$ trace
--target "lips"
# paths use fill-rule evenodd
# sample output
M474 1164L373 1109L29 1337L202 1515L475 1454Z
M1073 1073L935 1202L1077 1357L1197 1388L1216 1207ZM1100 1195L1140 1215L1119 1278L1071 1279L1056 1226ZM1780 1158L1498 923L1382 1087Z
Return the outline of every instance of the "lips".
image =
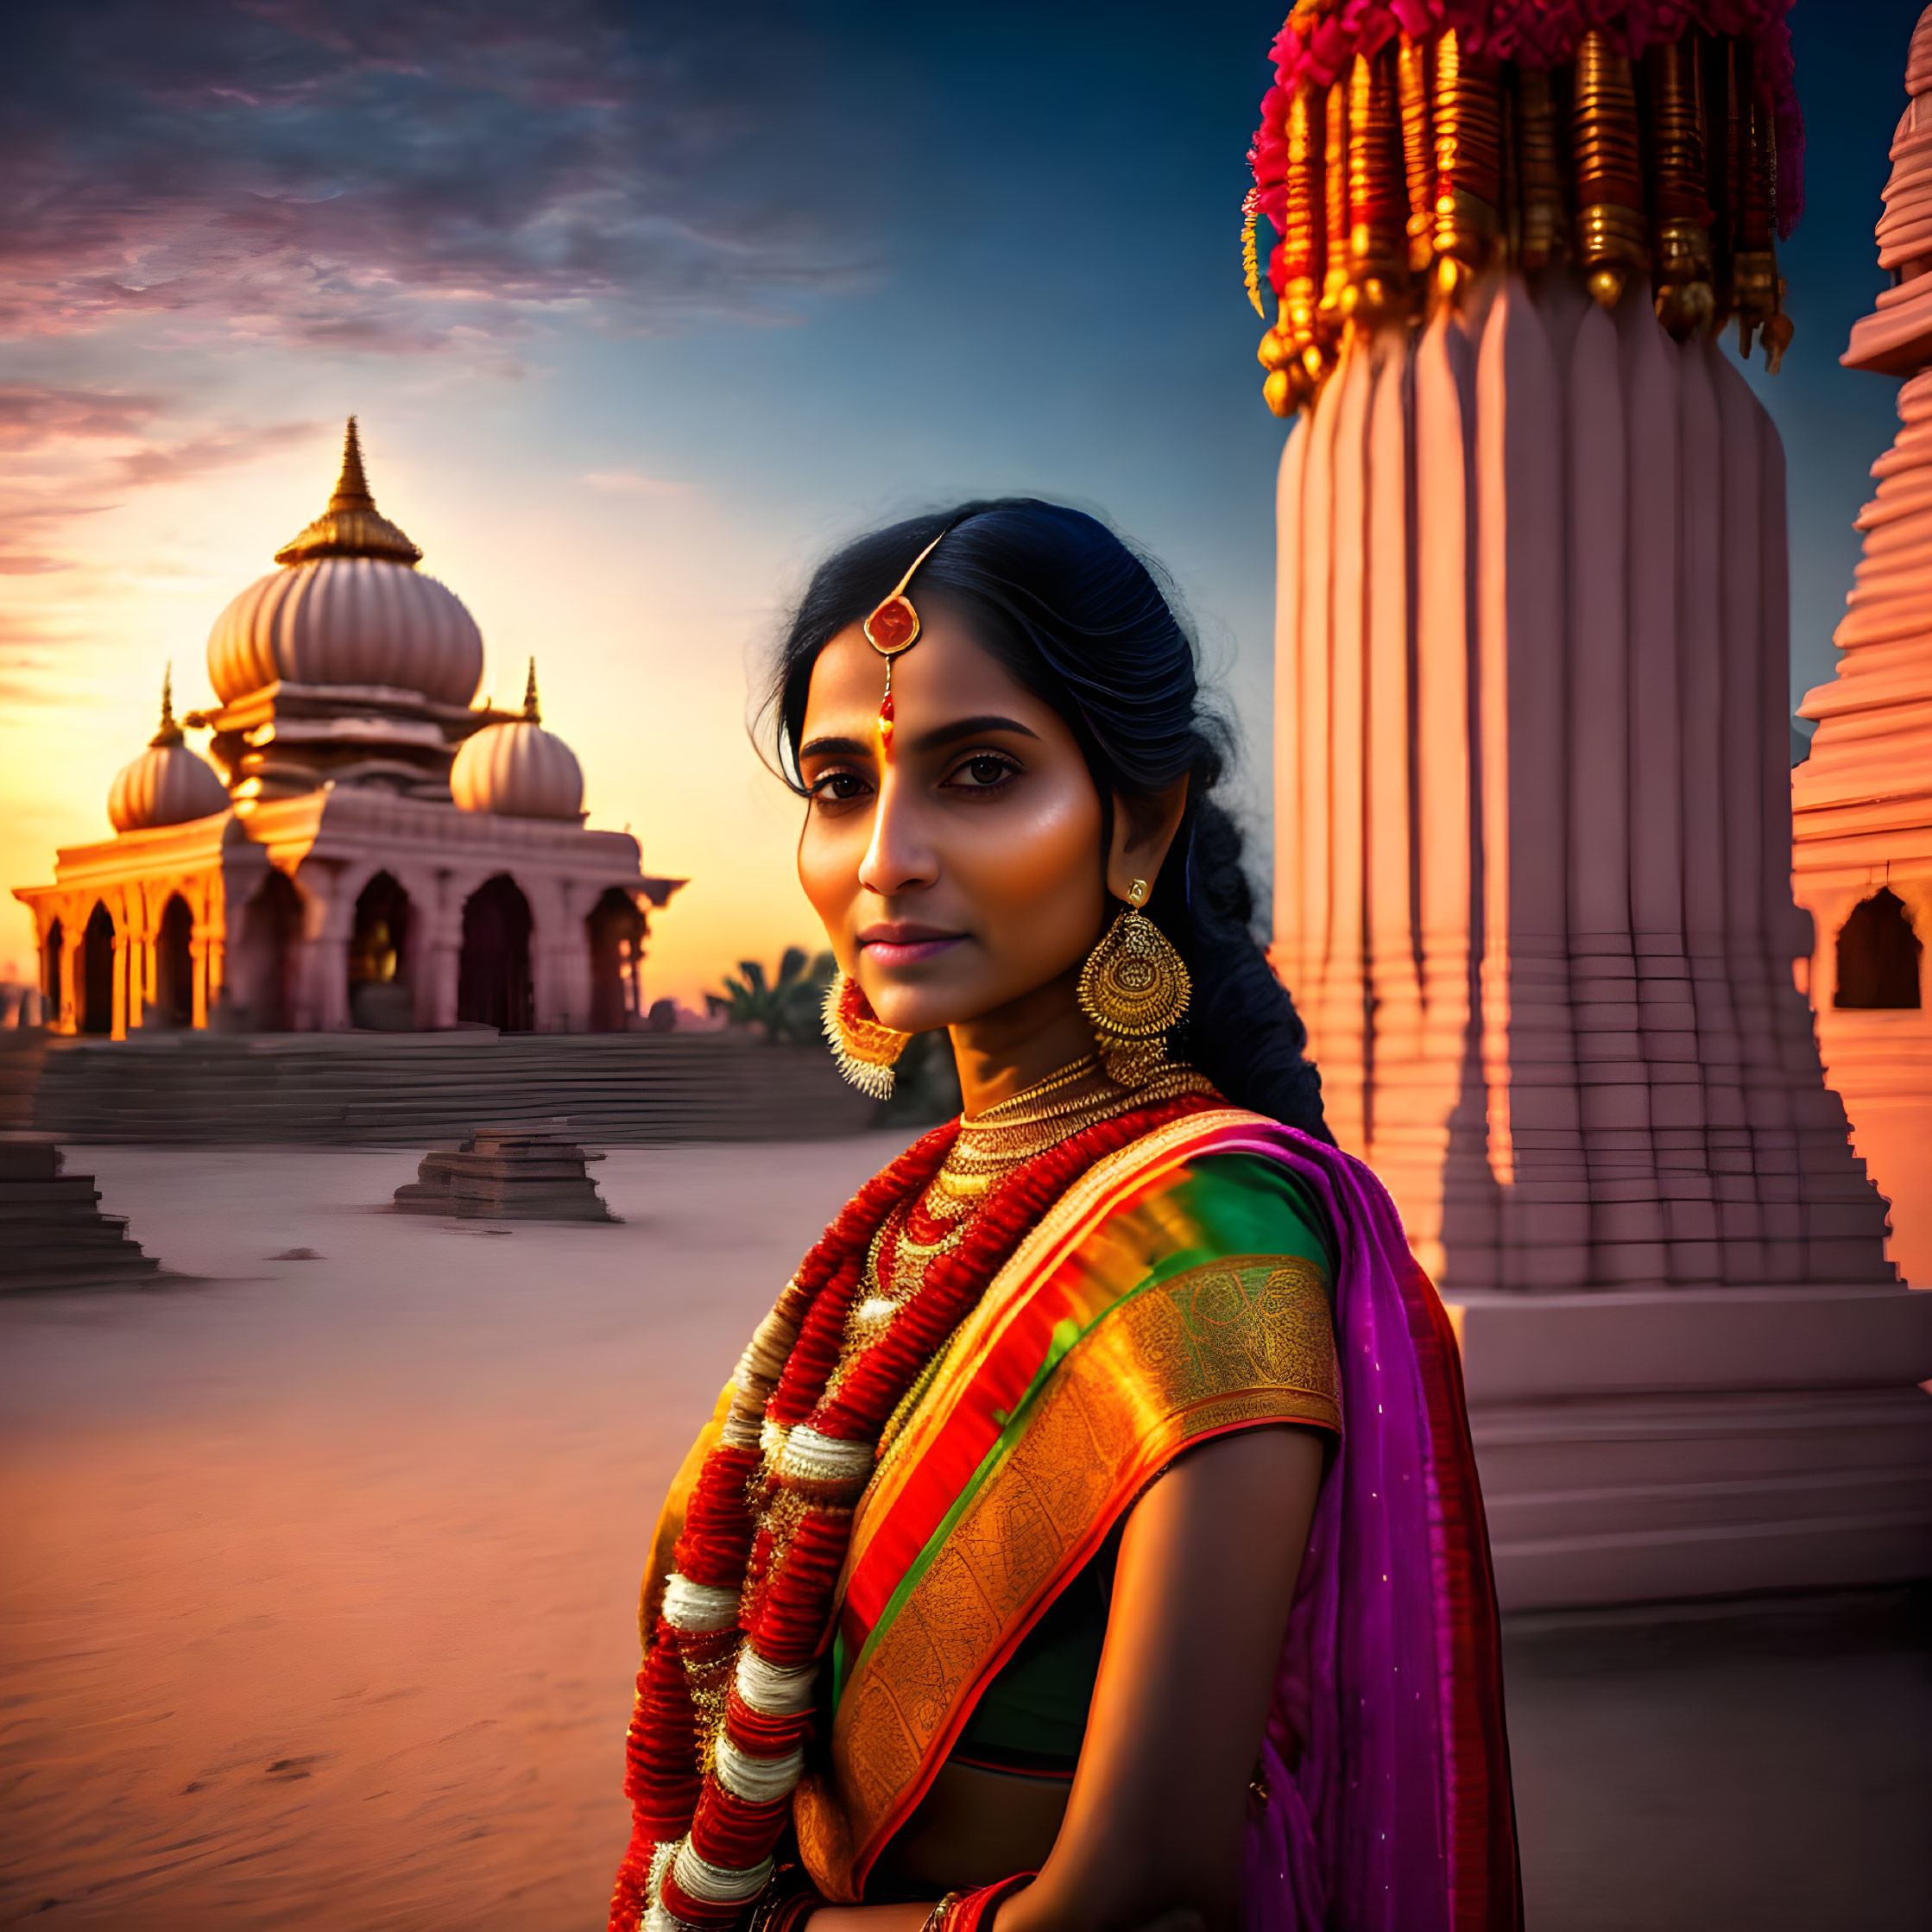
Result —
M859 934L860 945L872 963L888 969L908 966L934 958L963 941L964 935L914 923L879 924L869 926Z

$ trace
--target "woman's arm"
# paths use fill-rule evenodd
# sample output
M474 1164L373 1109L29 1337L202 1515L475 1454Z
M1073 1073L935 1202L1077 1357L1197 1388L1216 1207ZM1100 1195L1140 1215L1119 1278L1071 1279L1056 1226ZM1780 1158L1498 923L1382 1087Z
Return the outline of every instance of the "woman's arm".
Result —
M1197 1914L1209 1932L1235 1923L1247 1803L1292 1596L1321 1482L1324 1438L1314 1430L1272 1427L1216 1439L1184 1455L1135 1506L1123 1537L1102 1660L1065 1822L1039 1880L1001 1908L996 1932L1127 1932L1173 1911Z
M1314 1430L1272 1426L1216 1439L1182 1455L1136 1505L1123 1535L1099 1676L1064 1822L1039 1879L1001 1907L995 1932L1134 1932L1172 1914L1177 1932L1195 1923L1213 1932L1235 1923L1247 1807L1289 1610L1322 1479L1324 1437ZM808 1932L919 1932L929 1906L827 1907L813 1915Z

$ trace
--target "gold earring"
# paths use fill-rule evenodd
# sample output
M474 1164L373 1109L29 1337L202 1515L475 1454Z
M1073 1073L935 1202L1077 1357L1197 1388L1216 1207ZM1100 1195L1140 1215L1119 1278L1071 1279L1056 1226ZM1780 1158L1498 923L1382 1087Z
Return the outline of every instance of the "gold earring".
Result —
M887 1026L878 1020L857 980L840 971L828 988L823 1008L824 1028L842 1076L852 1085L879 1101L890 1098L894 1085L893 1066L912 1036Z
M1093 1029L1107 1075L1119 1084L1133 1089L1145 1084L1167 1062L1166 1035L1187 1011L1192 987L1183 958L1158 925L1140 909L1148 895L1147 881L1136 880L1129 889L1129 902L1088 957L1078 982L1077 1001Z

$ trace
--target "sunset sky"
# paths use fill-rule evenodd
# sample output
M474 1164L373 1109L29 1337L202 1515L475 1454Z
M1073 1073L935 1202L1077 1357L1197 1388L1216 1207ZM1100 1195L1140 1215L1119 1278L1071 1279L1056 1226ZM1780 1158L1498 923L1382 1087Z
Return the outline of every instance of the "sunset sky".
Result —
M1265 852L1273 473L1282 431L1262 407L1237 253L1245 151L1282 4L981 3L969 9L849 4L329 0L14 0L0 28L0 887L50 878L54 846L105 837L108 783L151 734L163 666L172 660L179 707L209 702L204 644L219 610L324 504L348 413L359 414L374 492L479 620L489 651L485 689L511 700L534 653L549 723L584 761L592 823L635 830L648 869L693 881L656 925L646 994L693 999L736 959L814 936L790 866L795 804L763 771L745 735L748 676L818 555L869 523L974 493L1025 490L1095 508L1171 566L1247 734L1258 837ZM1871 240L1915 6L1897 0L1803 0L1793 17L1809 136L1809 212L1783 257L1798 337L1781 377L1752 377L1787 438L1792 481L1795 692L1828 677L1869 464L1892 434L1894 384L1836 368L1848 328L1881 285ZM31 923L9 897L0 917L0 977L29 969Z

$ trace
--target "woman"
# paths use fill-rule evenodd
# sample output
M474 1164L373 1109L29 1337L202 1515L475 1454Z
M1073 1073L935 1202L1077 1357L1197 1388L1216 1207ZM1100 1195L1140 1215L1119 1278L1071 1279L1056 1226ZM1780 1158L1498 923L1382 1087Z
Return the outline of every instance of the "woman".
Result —
M1373 1177L1329 1144L1301 1025L1253 938L1237 830L1215 798L1223 738L1197 698L1194 650L1146 566L1093 518L1029 500L999 500L905 522L849 546L818 571L780 656L772 698L783 767L806 802L799 872L840 962L827 1026L849 1074L877 1092L912 1033L948 1027L966 1105L861 1190L810 1253L757 1334L672 1491L645 1585L646 1656L627 1747L635 1824L611 1924L824 1932L1126 1932L1133 1927L1505 1929L1519 1919L1492 1588L1452 1336Z

